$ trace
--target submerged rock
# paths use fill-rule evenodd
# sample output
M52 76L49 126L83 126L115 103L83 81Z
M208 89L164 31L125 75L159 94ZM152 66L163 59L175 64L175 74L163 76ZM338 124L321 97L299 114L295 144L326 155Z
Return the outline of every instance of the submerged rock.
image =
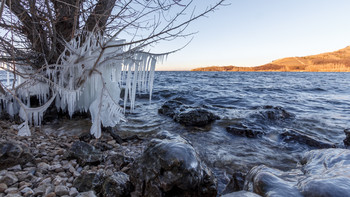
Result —
M294 115L293 114L288 112L282 107L278 106L272 106L268 105L264 106L253 108L259 111L256 114L252 115L252 117L262 121L267 121L265 120L272 121L277 121L286 120L294 117Z
M193 107L184 105L182 102L175 100L171 100L166 102L165 102L162 107L158 110L159 113L170 117L174 119L174 121L184 125L187 126L196 126L203 127L213 122L214 121L219 119L219 117L212 113L204 109L198 108Z
M350 196L350 150L344 149L321 149L319 150L313 150L305 153L301 161L302 166L298 169L296 169L285 172L275 169L267 167L263 165L255 167L248 173L244 187L245 190L252 191L263 196L332 196L337 197L346 196Z
M87 143L80 141L75 141L72 145L70 149L68 151L66 156L69 158L76 158L79 163L79 164L83 166L87 164L92 164L92 165L100 163L102 160L103 162L103 155L101 151L93 146Z
M344 132L346 136L346 137L343 141L345 146L350 146L350 127L349 129L345 129Z
M20 164L25 164L29 162L34 161L34 157L30 152L29 148L26 146L17 142L9 141L0 141L0 170L1 170Z
M199 156L189 142L177 135L173 135L167 132L160 132L157 136L159 139L152 140L141 157L135 161L130 171L130 180L136 186L134 195L141 196L216 196L217 192L217 182L211 171L206 166L199 158Z
M227 132L231 133L235 135L242 136L242 137L255 138L265 134L262 130L255 128L250 128L243 124L237 124L235 125L231 125L233 126L226 127Z
M296 130L292 129L289 129L280 134L280 138L285 142L296 142L296 143L308 145L308 146L316 148L330 148L335 147L335 145L328 142L323 141L314 139L312 136L306 134Z
M246 174L245 174L241 172L235 172L232 176L229 183L226 186L222 194L226 194L243 190L245 179Z

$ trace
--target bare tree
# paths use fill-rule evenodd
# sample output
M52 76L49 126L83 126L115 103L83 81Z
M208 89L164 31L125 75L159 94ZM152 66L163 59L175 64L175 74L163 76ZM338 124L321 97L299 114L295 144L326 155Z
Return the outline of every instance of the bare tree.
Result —
M40 126L42 117L47 108L55 102L59 110L68 111L70 115L77 111L83 111L90 112L93 120L92 133L99 137L101 123L105 126L113 126L123 119L119 105L120 88L125 87L126 91L124 102L130 100L132 109L136 90L152 90L153 74L146 71L153 71L156 60L169 53L159 54L153 54L148 51L156 44L161 41L170 41L180 37L186 37L193 34L185 32L187 26L193 21L213 11L223 4L225 0L219 0L204 7L200 12L196 12L197 5L194 0L184 2L179 0L38 0L2 0L0 6L1 19L0 24L0 48L2 68L12 73L14 77L12 88L0 83L2 108L11 115L19 114L25 122L22 127L21 135L29 135L28 122ZM39 106L33 107L30 101L30 96L36 96L39 100Z

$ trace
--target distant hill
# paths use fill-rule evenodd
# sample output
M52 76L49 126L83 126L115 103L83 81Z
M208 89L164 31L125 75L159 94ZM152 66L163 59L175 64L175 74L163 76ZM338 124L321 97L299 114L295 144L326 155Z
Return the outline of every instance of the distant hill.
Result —
M226 66L217 66L197 68L190 71L235 71L252 72L256 71L269 72L350 72L350 46L345 48L337 51L302 57L291 57L279 59L267 64L259 66L253 67L248 67Z

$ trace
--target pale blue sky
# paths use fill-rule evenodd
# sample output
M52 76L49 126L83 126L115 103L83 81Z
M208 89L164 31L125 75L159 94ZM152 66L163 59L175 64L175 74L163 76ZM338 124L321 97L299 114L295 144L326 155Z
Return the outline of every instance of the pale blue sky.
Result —
M164 62L157 65L157 70L189 70L195 67L236 65L237 66L256 66L268 63L275 59L292 56L302 56L315 54L337 50L350 45L350 0L227 0L231 5L221 8L215 12L210 14L208 18L203 18L191 24L187 31L198 31L191 42L187 47L176 53L170 55ZM179 39L174 41L159 44L156 48L160 51L167 51L181 47L187 40Z

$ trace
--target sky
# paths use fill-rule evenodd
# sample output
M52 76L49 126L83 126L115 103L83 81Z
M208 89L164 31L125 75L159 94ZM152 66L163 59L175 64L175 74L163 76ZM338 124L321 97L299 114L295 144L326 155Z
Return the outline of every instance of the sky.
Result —
M230 5L222 7L205 17L194 22L187 28L187 32L197 32L193 37L189 45L174 54L170 54L166 60L157 64L156 70L189 70L195 68L209 66L226 66L230 65L241 66L259 66L280 58L288 57L312 55L321 53L334 51L350 45L350 0L226 0ZM189 41L192 38L187 38L158 44L156 47L158 51L170 51L179 48Z

